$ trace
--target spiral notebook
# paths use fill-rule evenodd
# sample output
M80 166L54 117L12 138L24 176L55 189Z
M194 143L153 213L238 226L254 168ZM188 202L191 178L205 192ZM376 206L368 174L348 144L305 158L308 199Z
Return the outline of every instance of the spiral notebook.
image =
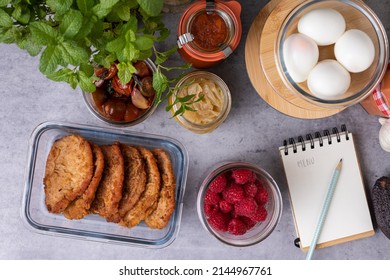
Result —
M329 210L316 248L321 248L373 235L374 231L355 147L352 133L348 132L344 124L339 131L336 127L331 131L325 130L321 135L318 131L313 135L308 133L305 138L300 136L296 139L292 138L285 140L283 146L279 150L283 163L288 185L291 205L298 238L296 242L303 251L308 251L334 169L341 158L343 159L343 166Z

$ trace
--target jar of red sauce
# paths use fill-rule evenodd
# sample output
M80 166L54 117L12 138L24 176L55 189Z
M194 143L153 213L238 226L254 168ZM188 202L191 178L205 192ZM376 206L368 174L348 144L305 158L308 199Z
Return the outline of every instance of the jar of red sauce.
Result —
M183 58L195 68L207 68L215 65L227 58L237 47L240 41L242 33L242 27L240 18L241 6L237 1L231 1L225 2L217 0L213 1L209 1L201 0L194 3L187 8L180 18L178 29L178 42L179 52Z

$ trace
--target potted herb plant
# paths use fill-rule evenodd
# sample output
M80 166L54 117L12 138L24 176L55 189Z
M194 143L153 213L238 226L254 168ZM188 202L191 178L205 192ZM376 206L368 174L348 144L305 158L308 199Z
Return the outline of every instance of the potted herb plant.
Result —
M162 20L162 14L163 0L27 0L0 0L0 42L9 44L13 43L33 56L40 55L39 70L49 79L68 83L74 89L78 86L85 92L95 92L97 78L96 69L102 67L109 70L115 64L115 73L121 85L125 86L131 82L138 70L135 66L135 62L146 60L154 57L155 70L152 78L152 85L156 94L154 102L158 103L173 92L170 86L171 82L164 73L172 69L163 65L170 55L176 51L176 45L164 52L157 51L157 45L168 37L169 33ZM189 68L188 64L173 68ZM189 101L184 99L183 105Z

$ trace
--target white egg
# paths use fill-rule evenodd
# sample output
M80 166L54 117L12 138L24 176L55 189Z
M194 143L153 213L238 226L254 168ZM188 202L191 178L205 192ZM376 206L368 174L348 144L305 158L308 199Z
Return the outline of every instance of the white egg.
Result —
M369 68L373 61L375 56L375 48L373 43L369 36L364 32L360 30L354 29L350 29L343 34L337 41L335 45L334 51L336 59L350 72L355 73L361 72Z
M348 89L350 85L351 79L349 72L339 63L335 60L328 59L320 62L313 68L309 75L307 82L310 91L314 95L320 98L330 100L340 98Z
M334 44L337 40L344 32L346 28L345 18L337 11L333 9L327 8L322 8L313 10L302 16L298 23L298 30L299 32L308 36L314 40L319 46L324 46Z
M298 83L306 81L309 74L312 69L316 64L318 62L319 54L318 46L316 44L312 39L302 34L296 33L289 36L285 41L283 45L283 56L288 73L295 82Z

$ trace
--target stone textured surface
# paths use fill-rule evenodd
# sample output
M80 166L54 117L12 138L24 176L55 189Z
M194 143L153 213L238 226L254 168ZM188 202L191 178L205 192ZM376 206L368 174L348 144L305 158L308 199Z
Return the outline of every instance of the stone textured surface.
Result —
M0 221L0 259L275 259L304 259L305 255L293 245L295 231L289 202L286 182L277 149L285 138L337 126L344 123L355 136L365 183L368 191L380 176L390 176L390 153L386 153L379 147L378 134L380 125L376 116L368 115L360 105L353 106L334 116L317 120L301 120L286 116L275 110L262 100L253 88L246 72L244 56L245 41L250 25L257 14L267 1L251 0L241 0L243 7L242 19L243 35L239 47L228 60L209 70L221 76L231 89L233 103L230 115L220 128L210 134L196 135L180 127L164 110L164 106L160 106L150 118L141 124L125 130L153 133L175 137L187 147L190 163L180 232L175 242L165 249L153 250L106 244L38 234L31 232L23 225L20 213L29 140L32 131L39 124L49 120L106 126L90 114L84 104L79 90L74 91L66 84L50 82L38 70L38 57L33 58L13 45L0 44L0 79L2 83L0 90L1 101L0 114ZM195 204L198 186L206 171L219 161L240 160L252 162L268 170L280 186L284 202L283 215L273 234L262 243L248 248L235 248L222 244L210 236L202 227L197 216ZM377 228L375 236L319 250L315 254L316 259L390 259L390 242ZM389 36L390 20L390 1L368 0L367 2L381 19ZM170 14L166 17L166 23L172 30L170 40L174 42L179 14ZM180 57L176 56L173 61L180 62Z

